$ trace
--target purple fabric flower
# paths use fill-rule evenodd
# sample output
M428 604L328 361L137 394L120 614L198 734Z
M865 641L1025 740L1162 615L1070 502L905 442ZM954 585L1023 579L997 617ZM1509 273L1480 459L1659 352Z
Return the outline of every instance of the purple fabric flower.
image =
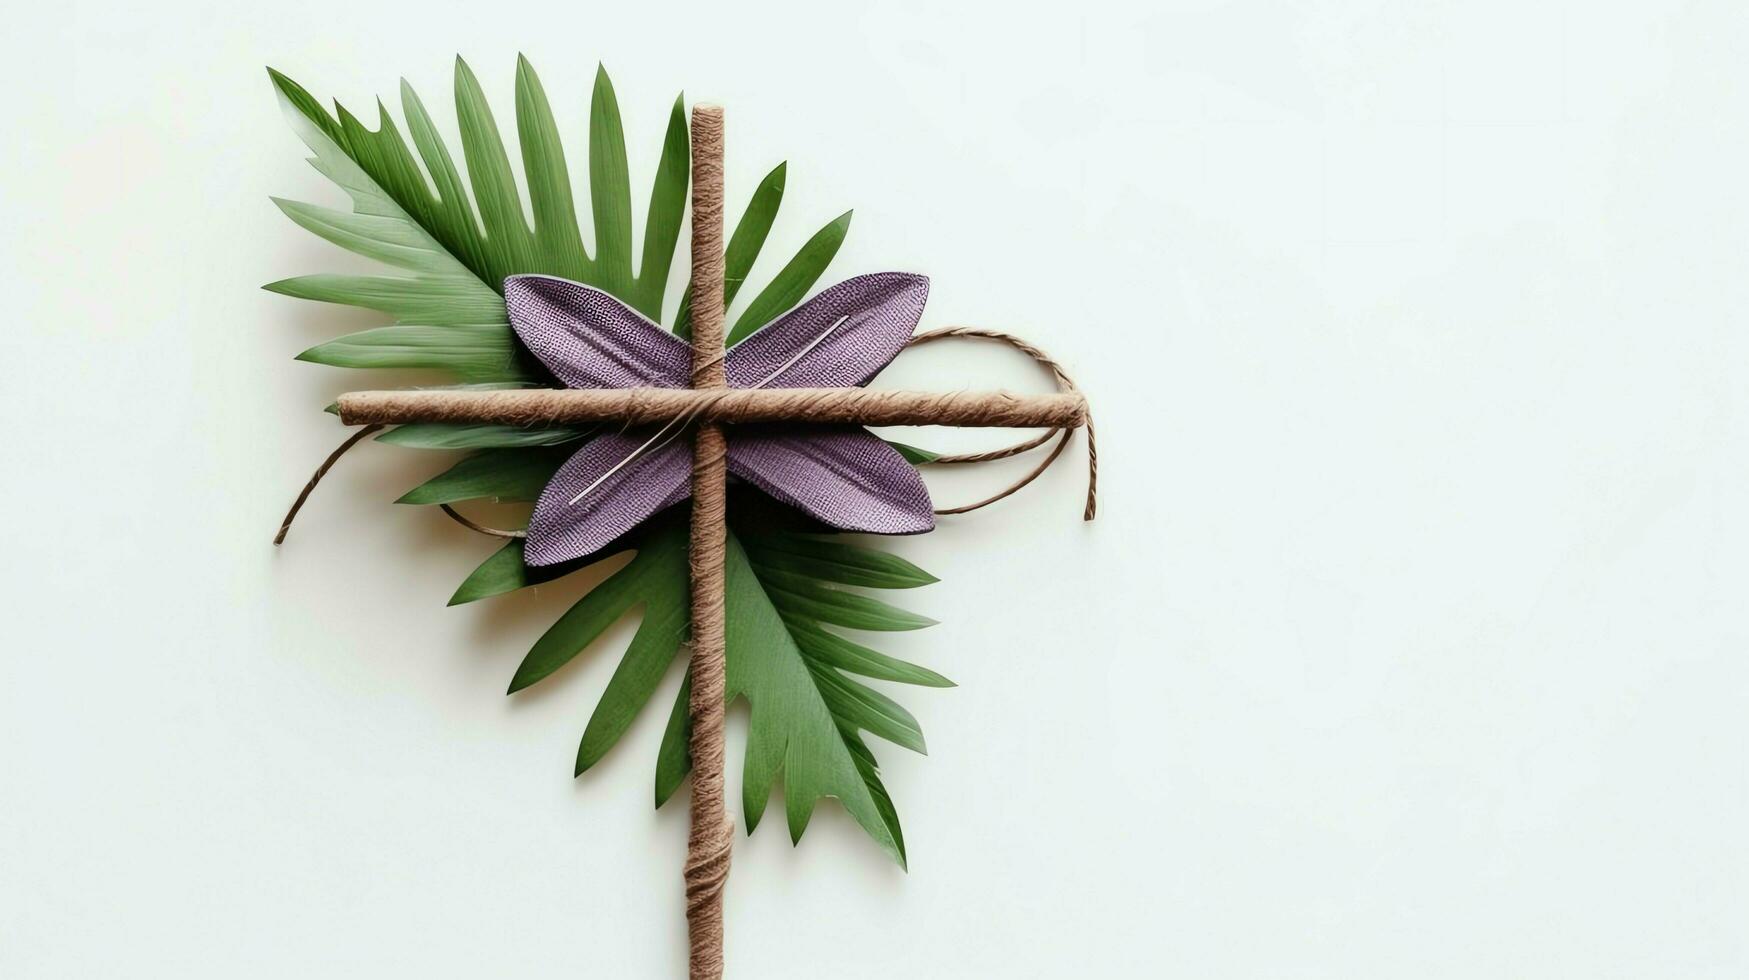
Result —
M914 467L889 445L860 427L741 425L728 430L729 471L778 500L839 529L887 534L930 531L934 523L929 495ZM755 332L726 351L725 371L730 387L848 387L863 385L898 354L915 328L927 297L928 280L916 274L880 273L850 279L829 288ZM688 344L602 290L553 276L519 275L506 279L505 297L511 323L521 340L566 386L574 388L687 387L691 355ZM657 443L627 463L659 428L652 426L601 436L588 442L557 471L537 500L525 543L525 561L532 566L552 565L596 552L653 514L690 495L691 443L685 437Z

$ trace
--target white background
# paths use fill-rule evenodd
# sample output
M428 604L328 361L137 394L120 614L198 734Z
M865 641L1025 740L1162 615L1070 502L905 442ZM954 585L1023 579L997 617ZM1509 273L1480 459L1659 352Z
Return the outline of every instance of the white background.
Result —
M878 746L912 852L902 874L829 802L795 850L775 818L739 846L727 897L731 977L1741 977L1748 970L1749 673L1745 258L1749 36L1737 3L1376 2L981 5L430 3L39 5L9 12L0 54L8 110L0 155L5 647L0 659L0 974L9 977L672 977L682 974L683 805L652 811L649 784L669 691L595 772L570 780L575 744L625 633L526 695L501 694L521 654L582 588L578 581L452 610L443 601L493 545L393 497L446 464L438 456L367 444L335 470L281 550L267 544L285 504L343 432L320 406L372 378L290 361L292 354L374 319L260 292L261 282L358 265L279 216L269 194L338 204L277 112L263 64L362 111L406 74L451 133L450 56L468 56L508 128L516 51L540 69L580 172L589 83L600 58L616 81L642 189L675 92L728 105L731 212L769 166L789 159L789 194L758 279L832 215L858 209L832 277L896 267L935 280L925 326L970 322L1015 330L1060 355L1092 393L1103 440L1101 520L1081 525L1079 452L1020 498L892 546L944 580L903 599L943 624L880 642L959 681L957 690L897 690L928 732L930 756ZM907 357L890 384L1043 387L1017 356L974 346ZM1000 482L996 468L934 484L956 501ZM926 436L933 446L990 443L977 433Z

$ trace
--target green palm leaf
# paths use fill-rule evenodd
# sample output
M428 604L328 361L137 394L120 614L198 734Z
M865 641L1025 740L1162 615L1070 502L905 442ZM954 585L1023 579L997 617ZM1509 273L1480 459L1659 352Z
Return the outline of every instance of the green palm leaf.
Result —
M938 687L953 686L933 671L870 650L823 628L809 609L769 583L790 574L773 567L774 556L830 552L858 577L873 567L881 587L913 587L929 577L913 566L870 549L789 535L760 536L750 548L731 532L726 571L728 701L746 697L752 709L745 763L743 809L748 833L760 823L772 786L782 777L791 839L800 840L819 797L837 797L874 840L902 864L906 861L902 833L876 763L859 733L867 732L917 752L926 751L923 735L914 717L892 699L849 675ZM588 723L579 748L575 772L584 773L609 751L652 697L685 638L687 628L686 529L684 521L668 519L647 535L634 560L586 594L535 644L511 681L512 693L554 674L633 608L642 607L642 621ZM658 755L656 803L661 806L675 792L689 767L685 749L687 685L681 686Z
M465 169L459 166L417 93L404 81L400 88L407 137L380 102L374 131L338 104L333 115L294 80L269 69L274 88L316 168L348 193L351 213L287 200L276 202L292 221L335 244L399 270L393 275L309 275L274 282L265 288L297 298L355 306L387 315L393 322L319 344L298 357L341 367L439 370L472 385L495 387L553 383L513 340L501 293L506 275L535 272L565 276L605 289L659 323L683 224L691 160L684 102L677 98L667 120L634 270L632 191L620 109L606 70L598 70L590 100L587 172L595 254L586 250L561 134L546 92L529 61L518 58L513 108L528 211L495 116L473 71L458 57L455 67L455 105ZM909 712L855 676L941 688L952 683L933 671L881 654L826 628L916 629L932 621L838 586L896 589L926 585L934 578L894 556L833 540L765 534L731 541L728 575L729 697L746 697L753 710L743 803L749 832L759 821L775 780L784 779L790 832L798 840L820 796L836 796L880 845L903 864L905 847L895 811L862 732L922 752L923 735ZM634 557L584 595L532 648L510 683L512 693L552 675L628 614L640 623L582 734L575 771L584 773L611 749L651 698L682 646L688 628L686 523L671 513L627 540ZM588 430L579 428L420 424L391 429L379 441L411 448L472 451L404 496L403 504L447 504L471 499L531 500ZM729 331L732 343L804 299L835 256L849 228L848 212L823 227L760 289ZM726 301L746 284L777 217L788 170L780 163L755 188L726 248ZM449 603L465 603L551 580L608 556L602 555L545 570L526 567L520 539L495 550L460 586ZM681 687L657 759L656 803L670 798L689 769L685 745L687 681ZM685 334L689 289L672 321Z
M531 451L498 448L485 450L462 459L449 469L408 492L395 502L404 504L439 504L486 498L501 502L534 501L558 468L572 452L571 448L561 445L551 449Z
M565 257L556 253L537 257L532 236L525 219L520 196L493 113L472 69L458 56L455 66L455 100L467 171L483 228L489 268L488 281L499 289L505 277L516 272L557 272L553 267Z
M519 137L534 218L534 238L531 244L533 256L553 274L579 280L589 276L589 260L584 250L573 201L571 182L559 132L545 93L534 70L526 59L519 55L516 78L516 114Z
M787 310L801 302L836 254L848 232L852 213L847 211L824 227L811 238L764 290L759 293L737 320L726 336L726 343L732 345Z
M633 295L631 194L623 128L614 92L604 69L598 67L591 104L589 151L589 166L592 208L596 241L595 277L601 288L630 303Z
M513 539L494 553L463 581L447 604L454 606L516 591L522 588L553 580L581 567L581 562L547 568L531 568L525 564L523 540Z
M792 840L800 841L819 797L836 796L869 835L904 866L905 848L898 818L875 761L860 733L865 731L923 753L923 735L914 718L890 698L847 676L847 672L933 686L952 686L950 682L931 671L871 652L827 631L768 584L776 571L758 558L809 544L812 540L785 535L759 539L749 548L731 533L727 568L728 698L746 697L752 706L743 782L743 812L749 833L760 823L773 783L783 778L787 820ZM659 753L656 793L658 807L672 795L687 771L685 688L675 702ZM875 658L859 662L822 655L821 636ZM864 562L879 553L840 544Z
M690 157L689 134L682 96L677 98L671 111L648 207L641 259L634 296L626 300L653 321L661 322L661 310L682 226L689 181Z
M594 641L609 626L636 605L649 606L648 612L660 612L671 603L684 609L686 602L686 528L682 522L670 521L643 539L632 562L612 575L588 592L537 641L513 676L508 693L515 693L552 674ZM680 637L676 632L674 642L677 647Z

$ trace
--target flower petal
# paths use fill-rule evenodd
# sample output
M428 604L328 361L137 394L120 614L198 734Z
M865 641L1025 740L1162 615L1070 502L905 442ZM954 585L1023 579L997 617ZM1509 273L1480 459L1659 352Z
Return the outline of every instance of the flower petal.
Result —
M727 351L725 369L730 387L849 387L864 384L897 355L916 326L928 295L929 280L921 275L889 272L859 276L832 286L764 326Z
M689 381L690 349L686 343L602 290L562 278L540 275L517 275L506 277L504 295L510 322L525 345L570 388L685 387Z
M598 437L585 445L563 464L540 494L527 531L525 563L534 567L560 563L599 551L651 515L685 499L690 494L691 458L690 439L678 438L621 466L659 430L656 426Z
M778 426L736 426L728 441L729 470L773 497L839 529L886 534L907 534L928 531L935 525L929 495L916 469L892 447L861 428L825 428L801 430Z

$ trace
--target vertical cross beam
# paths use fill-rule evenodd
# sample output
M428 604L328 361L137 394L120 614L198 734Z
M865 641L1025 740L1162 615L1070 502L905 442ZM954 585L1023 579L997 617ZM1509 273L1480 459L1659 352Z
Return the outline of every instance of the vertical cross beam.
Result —
M725 656L726 444L721 422L700 422L695 429L690 550L691 610L690 696L691 818L685 876L690 955L689 966L691 980L719 980L723 971L722 891L728 871L734 830L725 806L724 775ZM723 114L719 106L695 105L691 120L692 167L691 282L692 388L726 388L724 365Z

